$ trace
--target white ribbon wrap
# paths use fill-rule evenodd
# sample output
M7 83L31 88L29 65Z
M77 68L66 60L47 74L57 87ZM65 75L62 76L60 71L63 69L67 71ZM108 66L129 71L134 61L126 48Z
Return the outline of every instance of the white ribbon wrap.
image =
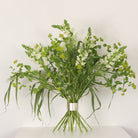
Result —
M67 110L70 111L78 111L78 103L67 103Z

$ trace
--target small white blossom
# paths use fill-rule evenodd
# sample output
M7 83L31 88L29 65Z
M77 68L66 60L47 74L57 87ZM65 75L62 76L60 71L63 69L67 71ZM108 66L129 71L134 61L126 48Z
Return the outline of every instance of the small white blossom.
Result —
M82 52L82 49L78 49L79 56L78 54L77 58L76 65L81 64L82 66L86 64L85 63L84 61L87 59L88 55L88 52L86 51Z
M88 54L85 50L84 55L84 57L88 57Z
M77 61L81 60L80 59L79 55L78 57L77 55Z
M90 45L90 48L93 48L94 46L94 44L92 42Z
M100 59L100 63L103 64L104 62L104 60L102 59Z
M81 53L81 49L78 49L78 53Z
M47 65L48 65L48 62L46 58L43 58L44 64Z
M82 57L82 61L83 61L88 57Z
M106 65L107 68L111 68L111 66L110 65Z
M107 55L108 59L112 56L112 53L110 53Z
M35 55L36 59L40 59L41 55L42 54L37 54Z
M35 52L33 51L31 55L34 56L35 56Z
M60 45L62 47L66 46L65 45L65 42L61 42Z
M85 62L81 62L81 65L84 66L85 64Z
M88 50L89 54L91 51L92 50Z
M40 51L41 47L41 45L39 45L35 48L34 49L34 50L36 53Z
M77 60L75 65L77 66L79 63Z
M110 65L114 65L114 62L110 62Z

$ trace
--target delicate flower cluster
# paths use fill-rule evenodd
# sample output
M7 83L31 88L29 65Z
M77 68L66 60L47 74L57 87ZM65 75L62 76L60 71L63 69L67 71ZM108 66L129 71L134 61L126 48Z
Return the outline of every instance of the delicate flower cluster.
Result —
M42 69L41 65L38 63L40 58L42 57L44 64L44 65L48 65L48 62L46 56L45 58L45 54L44 47L40 44L36 44L34 48L31 48L30 46L31 51L30 52L31 58L33 63L37 64L39 67L38 67L40 71Z
M41 52L42 46L37 44L34 48L32 54L31 55L36 59L40 59L41 55Z
M112 68L110 67L114 66L115 62L118 61L121 56L122 56L121 53L119 53L119 49L114 49L106 56L105 57L105 58L100 60L100 63L106 65L107 68ZM117 52L118 54L116 54ZM111 59L112 57L112 61Z
M83 51L83 49L78 49L79 56L78 54L77 58L76 65L80 65L79 64L83 66L86 64L85 61L86 60L88 56L88 52L87 51Z
M94 41L95 40L91 40L89 43L89 48L93 48L95 46ZM83 41L86 45L88 42L87 38L88 40L88 36L86 36ZM91 52L91 50L88 51Z

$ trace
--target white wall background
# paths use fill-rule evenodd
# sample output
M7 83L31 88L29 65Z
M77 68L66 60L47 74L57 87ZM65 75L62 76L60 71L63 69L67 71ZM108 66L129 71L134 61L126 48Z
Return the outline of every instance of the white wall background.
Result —
M21 46L21 44L33 44L41 42L43 44L48 44L48 33L56 31L50 28L51 24L62 24L64 19L67 19L74 28L83 36L85 35L89 26L91 26L94 33L99 36L102 36L106 42L113 43L119 41L125 45L128 45L127 51L129 63L132 67L136 73L136 76L138 76L138 16L138 0L0 0L0 138L14 138L15 135L19 127L24 126L41 126L42 124L37 120L33 120L33 117L31 111L28 93L26 89L19 94L19 101L20 107L17 106L15 101L14 94L14 90L12 91L11 102L6 113L4 109L3 97L5 93L8 86L7 78L9 77L10 73L9 67L15 59L19 59L19 61L29 62L27 58L24 53L24 50ZM102 110L97 112L97 117L101 125L117 125L121 126L134 138L138 138L138 94L136 89L136 91L129 89L127 94L123 98L120 93L115 95L111 108L108 111L107 108L111 94L109 90L105 89L101 89L99 95L102 101ZM52 119L50 119L48 115L44 116L44 117L47 122L46 126L52 126L56 124L59 120L66 110L66 102L59 98L59 99L52 103L51 107L52 109ZM80 111L83 116L87 117L91 111L90 99L88 95L80 101ZM96 122L92 116L88 121L92 125L96 125ZM136 79L136 83L138 87L138 79ZM43 109L47 112L46 108Z

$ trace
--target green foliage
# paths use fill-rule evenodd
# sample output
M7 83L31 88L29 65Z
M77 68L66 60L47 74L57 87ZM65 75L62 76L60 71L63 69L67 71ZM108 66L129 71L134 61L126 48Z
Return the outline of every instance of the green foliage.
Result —
M127 61L127 55L125 52L126 46L122 46L120 42L111 45L104 43L103 38L93 35L90 27L88 28L88 32L86 37L82 40L78 40L77 35L70 26L66 19L63 25L52 25L52 27L61 30L59 37L55 38L50 33L48 36L51 42L48 46L42 46L42 44L37 44L33 47L25 45L22 45L28 57L32 59L40 66L40 70L32 70L31 66L20 63L16 60L14 62L14 67L10 67L12 70L12 74L10 77L10 83L7 91L5 95L4 101L7 106L10 100L10 93L12 85L15 89L16 102L18 99L18 89L21 89L27 86L19 82L26 77L31 84L29 88L31 96L31 103L34 114L41 120L41 108L43 104L44 98L47 97L49 114L51 117L50 108L50 100L54 100L58 95L66 99L68 103L77 103L81 97L90 93L91 95L92 113L91 115L101 108L101 102L99 98L97 93L99 85L109 87L114 95L117 92L123 92L120 94L124 95L127 90L127 86L130 86L134 89L136 89L136 85L130 81L130 78L135 78L135 74L131 67ZM72 121L76 123L82 132L82 127L87 131L86 125L90 128L87 124L85 120L76 112L67 112L60 122L55 128L60 129L62 125L64 130L66 129L67 125L71 127L71 131L73 131L73 123L69 121L71 117ZM50 93L56 93L54 97L50 97ZM98 108L95 104L96 100L98 104Z

